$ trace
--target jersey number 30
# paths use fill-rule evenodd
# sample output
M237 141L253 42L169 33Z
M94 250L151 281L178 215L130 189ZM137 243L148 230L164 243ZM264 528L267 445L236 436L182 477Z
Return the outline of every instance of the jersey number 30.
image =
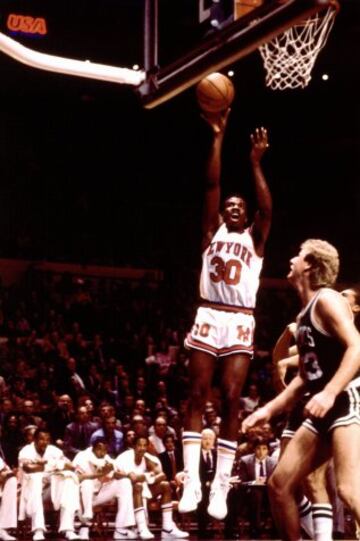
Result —
M239 261L234 259L230 259L225 263L223 259L218 256L214 256L210 262L210 264L214 266L213 272L210 272L210 277L213 282L217 283L223 281L228 285L236 285L240 282L241 272L242 267Z

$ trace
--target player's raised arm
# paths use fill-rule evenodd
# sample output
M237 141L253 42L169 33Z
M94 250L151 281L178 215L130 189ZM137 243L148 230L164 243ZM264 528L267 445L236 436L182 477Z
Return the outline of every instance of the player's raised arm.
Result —
M224 134L230 109L225 111L211 114L207 113L202 115L204 119L211 127L213 137L210 151L207 162L206 171L206 178L205 197L204 201L202 222L203 242L203 249L205 249L219 225L219 217L221 190L220 186L221 172L221 157Z
M252 232L256 250L259 256L263 256L264 246L269 234L272 216L272 198L261 165L262 158L269 146L267 130L262 127L256 129L251 136L252 149L250 155L256 192L257 206Z
M278 393L286 387L285 378L288 369L299 367L299 358L296 346L292 345L296 328L296 323L291 323L286 326L276 343L272 353L273 369L273 382Z

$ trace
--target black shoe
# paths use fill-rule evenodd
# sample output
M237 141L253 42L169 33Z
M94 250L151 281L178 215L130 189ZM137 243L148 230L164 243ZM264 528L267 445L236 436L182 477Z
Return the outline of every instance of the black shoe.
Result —
M333 533L333 539L337 540L341 540L345 538L345 536L343 532L335 531Z

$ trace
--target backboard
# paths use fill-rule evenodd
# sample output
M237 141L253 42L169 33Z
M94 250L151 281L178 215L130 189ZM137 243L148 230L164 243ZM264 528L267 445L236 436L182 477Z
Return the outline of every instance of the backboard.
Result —
M164 66L159 58L158 52L161 35L158 22L161 18L162 3L155 0L148 0L144 38L144 51L146 79L139 89L145 108L155 107L193 85L209 73L221 70L257 49L261 45L288 28L318 12L326 10L331 4L331 0L246 0L235 0L229 8L229 3L198 0L198 33L202 34L192 49L174 61ZM170 27L174 30L175 23Z

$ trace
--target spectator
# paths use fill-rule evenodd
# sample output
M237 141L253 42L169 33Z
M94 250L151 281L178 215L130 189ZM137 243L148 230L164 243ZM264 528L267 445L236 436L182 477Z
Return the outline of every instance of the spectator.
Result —
M120 454L123 449L124 445L124 438L123 434L120 430L116 429L116 418L113 416L104 419L102 427L95 430L92 434L90 438L90 444L93 445L97 439L101 438L107 445L107 450L110 457L115 458Z
M64 452L67 457L72 460L76 453L87 448L90 444L91 435L97 430L98 426L97 424L90 421L89 420L88 412L86 406L78 406L76 416L76 421L73 422L66 426L64 438Z

